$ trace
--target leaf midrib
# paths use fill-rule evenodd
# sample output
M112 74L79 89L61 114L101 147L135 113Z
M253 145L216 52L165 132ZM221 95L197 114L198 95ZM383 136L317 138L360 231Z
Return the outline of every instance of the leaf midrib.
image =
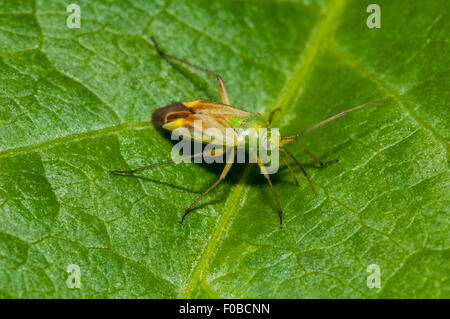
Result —
M444 147L447 151L447 159L450 160L450 145L447 139L423 119L418 113L403 96L388 84L381 80L374 74L365 68L364 68L351 56L341 48L334 43L331 40L328 44L328 48L331 50L347 64L363 76L370 80L379 87L392 96L398 101L415 121L423 128L431 133Z
M289 103L295 97L295 93L300 91L305 82L305 78L313 63L315 57L327 34L333 31L336 20L345 4L347 0L334 0L329 5L327 12L330 12L325 19L311 32L310 39L306 45L306 49L300 53L300 57L294 67L294 71L284 87L286 87L281 94L274 106L270 108L267 113L278 108L282 111ZM211 238L185 286L181 291L181 298L191 298L194 291L200 280L207 280L203 277L209 266L209 260L213 257L222 236L230 226L231 218L241 194L245 187L246 181L252 168L253 164L247 164L243 173L238 183L225 206L225 212L220 218Z

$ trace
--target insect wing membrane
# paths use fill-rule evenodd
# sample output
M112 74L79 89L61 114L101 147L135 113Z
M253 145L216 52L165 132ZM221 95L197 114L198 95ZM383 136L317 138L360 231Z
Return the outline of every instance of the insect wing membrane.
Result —
M210 101L202 100L194 100L196 101L182 103L182 105L187 107L191 113L186 115L180 107L177 107L175 115L173 115L173 121L167 121L162 127L172 131L176 130L176 133L200 142L218 145L234 146L237 142L237 135L235 129L239 127L243 120L251 114L247 112L222 104ZM170 115L165 118L170 120Z

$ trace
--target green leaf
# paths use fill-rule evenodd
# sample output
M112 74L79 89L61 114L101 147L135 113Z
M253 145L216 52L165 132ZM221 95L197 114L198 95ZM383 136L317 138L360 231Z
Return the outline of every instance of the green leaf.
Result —
M76 1L81 9L81 29L67 28L66 1L24 1L0 0L0 296L6 298L176 297L301 298L345 298L450 297L448 140L449 134L449 19L446 0L377 1L381 9L381 29L366 27L368 0L300 1L289 0L239 1L180 0L170 1ZM267 183L254 165L235 165L226 180L200 203L181 226L178 221L186 207L219 177L222 165L190 164L164 166L140 173L140 178L107 175L108 170L133 168L168 159L173 144L168 133L154 127L150 120L154 109L173 102L204 98L219 100L215 79L159 58L148 39L153 34L165 51L218 72L225 79L233 104L247 111L267 113L281 106L274 123L283 135L294 134L352 106L388 96L394 99L350 114L304 136L302 140L321 160L340 159L339 163L321 169L296 145L287 146L306 168L319 194L315 198L300 171L295 169L301 185L296 187L286 167L271 177L284 210L285 228L279 230L276 206ZM80 266L81 289L71 289L66 285L68 264ZM381 288L368 288L368 265L379 265Z

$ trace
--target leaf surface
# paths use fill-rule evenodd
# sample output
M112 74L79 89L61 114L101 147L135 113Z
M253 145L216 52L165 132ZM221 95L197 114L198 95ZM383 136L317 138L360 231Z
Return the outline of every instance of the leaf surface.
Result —
M26 298L200 297L271 298L412 298L450 297L448 157L449 117L449 19L446 1L380 1L382 28L370 30L366 25L368 1L204 1L77 1L81 9L81 29L67 28L66 1L0 1L0 296ZM348 108L390 95L392 101L367 107L305 135L302 140L322 161L338 158L340 163L321 169L295 144L288 147L305 166L319 193L315 198L299 170L295 169L301 185L296 187L286 167L271 177L284 210L285 228L279 230L276 206L266 182L253 164L235 165L226 180L179 226L178 221L186 207L218 177L222 165L188 164L160 167L141 173L142 178L108 176L108 170L133 168L169 159L173 143L168 134L154 127L150 121L153 110L166 104L200 98L219 100L215 79L159 58L148 39L153 34L166 52L198 64L223 75L234 106L266 115L280 106L274 124L283 135L294 134ZM81 289L67 287L67 265L78 264L81 272ZM381 275L381 289L367 287L368 265L378 264Z

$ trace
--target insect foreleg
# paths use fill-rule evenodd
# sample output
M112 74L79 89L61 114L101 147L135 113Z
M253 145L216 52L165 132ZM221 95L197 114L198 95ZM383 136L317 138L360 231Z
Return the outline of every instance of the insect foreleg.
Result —
M349 113L357 110L369 105L386 101L392 99L392 97L388 97L383 99L371 101L342 112L331 117L321 122L316 124L310 128L300 133L284 137L283 139L288 140L293 140L295 136L296 137L303 135L319 127L332 121Z
M285 155L283 158L283 159L289 170L294 179L297 186L299 186L298 180L297 179L294 173L292 168L287 159Z
M267 121L267 125L270 125L273 119L274 114L279 111L281 111L281 108L276 108L275 110L271 111L271 113L269 115L269 119Z
M223 80L220 75L207 69L195 64L191 63L187 61L165 53L159 48L159 46L153 36L150 38L153 43L155 48L160 56L165 58L179 62L206 73L215 76L218 82L221 99L223 104L230 105L231 105L231 103L227 89Z
M257 158L257 162L264 176L268 182L269 186L270 186L271 190L276 202L279 214L280 224L280 228L284 227L283 226L282 219L282 210L280 205L279 200L277 196L273 186L266 168L259 158Z
M306 171L296 158L289 152L286 150L282 148L278 148L281 149L279 150L291 157L297 165L302 171L307 180L311 187L314 194L317 195L317 193Z
M297 137L296 136L295 140L300 147L315 161L322 167L327 166L330 164L337 162L338 162L338 159L334 159L326 162L323 162L319 159L303 144L299 141Z
M234 148L233 148L229 157L227 161L227 163L218 180L212 185L195 200L184 213L180 221L180 225L182 223L185 217L195 206L199 201L224 180L230 169L234 161L235 156L236 152Z

